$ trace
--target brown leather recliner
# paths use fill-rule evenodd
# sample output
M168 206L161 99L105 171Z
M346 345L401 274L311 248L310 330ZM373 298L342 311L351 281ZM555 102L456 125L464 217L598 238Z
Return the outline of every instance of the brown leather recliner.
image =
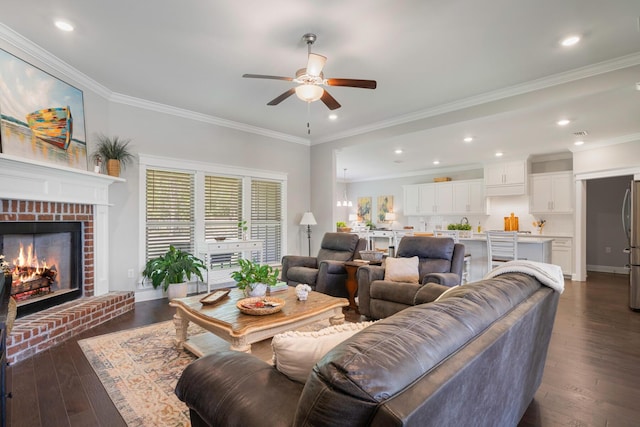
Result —
M464 263L464 244L455 243L452 238L445 238L421 236L405 236L400 242L397 253L397 258L418 256L419 260L419 283L397 282L385 280L385 266L362 266L357 270L358 286L358 303L360 313L369 318L376 319L385 318L395 313L412 306L433 301L434 297L427 290L423 289L423 285L429 282L450 287L460 285Z
M366 249L367 243L366 239L360 239L357 234L331 232L324 235L317 257L287 255L282 258L282 280L292 287L300 283L307 283L315 290L332 296L348 298L348 293L345 285L347 273L344 267L344 262L360 258L359 251Z

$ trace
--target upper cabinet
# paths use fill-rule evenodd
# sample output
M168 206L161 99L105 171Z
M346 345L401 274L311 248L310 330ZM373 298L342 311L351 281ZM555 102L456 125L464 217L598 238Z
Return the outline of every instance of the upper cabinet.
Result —
M485 166L484 171L485 196L526 195L527 162L523 161L515 161L503 163L490 164Z
M471 180L467 181L452 181L453 208L452 213L468 214L486 214L486 208L483 184L483 180Z
M452 208L452 185L449 181L444 183L421 184L419 186L420 210L422 214L443 214L451 212Z
M573 176L571 171L564 172L537 174L533 174L530 181L531 185L530 210L531 213L573 213Z
M419 185L403 185L404 195L404 212L405 216L416 215L420 215Z
M458 214L485 214L485 200L483 192L483 180L477 180L452 181L448 182L411 185L404 186L404 197L405 215L435 215Z

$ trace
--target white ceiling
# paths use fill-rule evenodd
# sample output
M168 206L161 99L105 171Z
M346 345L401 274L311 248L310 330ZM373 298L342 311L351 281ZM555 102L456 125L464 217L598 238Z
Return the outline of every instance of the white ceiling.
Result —
M440 171L492 161L497 150L504 151L504 159L521 158L531 154L566 153L575 146L573 132L587 130L585 147L640 139L640 93L634 86L640 79L640 0L540 0L527 2L508 0L415 0L411 1L367 0L174 1L89 0L79 1L4 0L0 22L113 92L283 134L285 139L318 144L355 135L358 145L338 152L337 176L346 168L348 181ZM308 106L294 96L273 107L265 104L292 86L292 82L241 78L244 73L290 76L306 65L306 47L301 36L310 31L319 37L312 50L329 57L323 73L328 77L374 79L379 83L376 90L330 87L329 92L342 104L336 121L328 121L329 110L319 101ZM569 34L579 34L583 40L572 48L562 48L558 42ZM66 19L76 27L73 33L63 33L53 26L54 19ZM561 129L554 122L563 116L573 121ZM468 134L476 138L471 144L461 141ZM403 155L392 154L395 147L404 149ZM307 134L307 120L311 126L311 135ZM436 168L431 161L441 160Z

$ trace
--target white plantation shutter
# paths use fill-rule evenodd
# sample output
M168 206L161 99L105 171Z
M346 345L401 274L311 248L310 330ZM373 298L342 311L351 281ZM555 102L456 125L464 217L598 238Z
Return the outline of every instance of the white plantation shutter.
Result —
M251 238L263 240L264 244L264 263L279 263L282 256L282 183L277 181L270 181L254 179L251 182Z
M213 176L208 176L205 176L204 192L205 216L204 218L205 232L205 239L211 240L216 237L237 238L241 238L241 231L238 227L238 223L241 219L242 215L242 203L243 199L242 184L242 179L229 177ZM237 253L230 253L228 254L217 254L211 255L209 262L212 265L218 265L222 266L230 264L236 264L239 254Z
M167 251L170 245L190 253L194 253L195 209L194 196L194 175L190 173L185 173L160 170L146 169L146 260L162 255Z

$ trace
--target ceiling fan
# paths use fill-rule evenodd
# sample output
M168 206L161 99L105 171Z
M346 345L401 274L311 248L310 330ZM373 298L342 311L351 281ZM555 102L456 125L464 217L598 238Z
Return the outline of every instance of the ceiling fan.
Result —
M326 62L327 57L317 54L311 52L311 47L317 38L315 34L307 33L301 38L307 43L308 49L308 62L306 68L299 69L296 73L295 78L287 77L253 74L244 74L243 78L256 78L292 81L299 84L295 87L288 90L266 104L272 106L277 105L295 93L300 99L309 103L314 101L321 100L331 111L341 107L334 97L330 95L321 85L336 86L341 86L371 89L375 89L377 85L375 80L350 79L338 78L325 78L322 70Z

